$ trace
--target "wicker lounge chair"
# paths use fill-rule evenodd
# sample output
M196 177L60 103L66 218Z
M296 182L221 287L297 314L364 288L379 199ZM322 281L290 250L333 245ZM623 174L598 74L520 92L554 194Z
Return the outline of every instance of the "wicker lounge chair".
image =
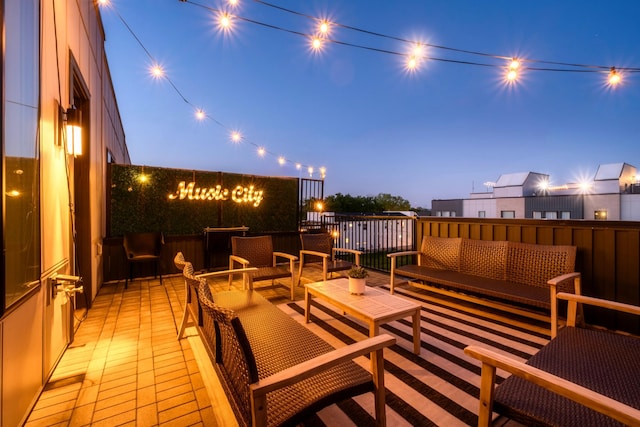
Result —
M640 338L603 329L576 327L578 304L589 305L640 315L640 307L567 293L559 293L556 298L568 301L567 326L559 331L556 337L525 363L487 349L476 346L466 347L465 353L482 361L479 420L478 426L490 426L493 411L525 425L599 426L620 425L640 425ZM497 367L513 374L496 387L495 380Z
M300 233L301 243L301 248L299 258L298 285L302 274L304 266L314 266L322 268L323 274L323 280L326 281L329 275L335 272L348 270L354 265L360 265L360 259L361 251L342 248L334 248L333 245L334 240L330 233ZM348 253L353 255L354 262L340 259L335 256L339 253Z
M271 280L273 285L273 279L290 277L291 280L289 284L291 301L295 299L294 294L296 284L295 279L295 262L298 258L296 256L280 252L274 252L272 240L271 236L243 237L231 236L232 253L229 257L229 270L233 270L239 263L242 268L256 267L257 271L252 276L253 282L265 280ZM288 266L276 263L278 258L283 258L288 260ZM232 276L229 276L229 287L232 281ZM245 279L245 288L248 284Z

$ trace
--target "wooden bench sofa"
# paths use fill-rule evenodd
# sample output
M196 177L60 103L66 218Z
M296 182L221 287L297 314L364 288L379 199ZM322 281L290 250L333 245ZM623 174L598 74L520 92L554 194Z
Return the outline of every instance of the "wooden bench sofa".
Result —
M250 289L220 292L212 295L205 278L196 276L190 263L186 261L182 267L186 288L194 290L199 302L200 316L195 323L239 424L246 426L268 426L295 425L322 408L351 396L373 391L375 398L375 417L378 425L386 426L383 349L394 344L395 338L384 334L336 349L272 304L253 289L249 280ZM371 372L364 369L352 359L371 353ZM214 273L215 275L234 274L235 270ZM199 310L191 309L194 315Z
M580 294L580 273L574 271L576 254L576 246L544 245L520 243L504 241L490 241L462 238L449 238L424 236L420 251L405 251L387 254L391 259L391 293L393 293L395 276L399 275L413 279L412 284L440 293L481 303L540 320L549 321L551 316L540 314L540 310L555 311L555 295L561 291ZM398 265L398 257L417 256L417 263ZM556 324L551 324L551 336L555 336Z
M568 293L559 293L556 299L567 300L567 326L561 329L553 339L525 363L500 353L477 346L468 346L464 352L482 362L479 416L478 427L491 425L493 411L525 425L598 426L623 425L640 426L640 337L615 332L599 328L576 327L576 315L579 304L595 306L640 315L640 307ZM513 374L496 386L496 369L503 370Z

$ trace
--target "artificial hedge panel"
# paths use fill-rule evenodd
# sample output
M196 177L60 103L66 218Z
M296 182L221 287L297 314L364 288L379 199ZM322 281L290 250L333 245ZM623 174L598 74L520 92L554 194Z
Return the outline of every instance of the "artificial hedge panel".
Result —
M225 227L248 226L251 233L279 231L293 231L297 230L298 178L265 177L219 172L194 171L143 166L111 164L110 236L115 237L131 232L160 230L167 234L200 234L205 227ZM226 198L226 200L215 200L216 196ZM259 191L263 192L258 204ZM245 200L240 203L233 199ZM213 200L200 200L206 197Z

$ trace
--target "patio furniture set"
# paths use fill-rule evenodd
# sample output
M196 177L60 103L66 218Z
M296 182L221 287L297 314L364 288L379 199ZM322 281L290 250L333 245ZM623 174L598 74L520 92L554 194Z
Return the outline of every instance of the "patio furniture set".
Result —
M478 426L490 425L495 412L525 424L556 425L603 425L614 420L630 425L640 425L640 338L592 328L576 327L581 304L590 304L640 315L640 307L580 296L580 274L574 271L576 247L425 237L420 252L392 253L391 295L394 291L394 274L424 281L417 286L441 286L457 292L500 301L500 307L512 303L550 311L552 340L526 363L477 346L468 346L464 353L481 361L482 367ZM183 269L187 294L187 305L179 334L181 338L189 316L195 322L238 418L245 425L276 425L295 421L324 405L367 390L375 390L376 418L379 425L385 425L383 365L382 349L396 342L394 337L378 334L380 323L413 316L414 352L420 353L419 306L408 301L371 288L363 295L347 295L345 278L308 284L305 288L305 320L309 321L312 295L369 324L371 337L358 343L336 350L251 289L255 279L272 278L272 274L261 275L249 258L235 256L228 270L197 275L179 253L173 261ZM205 277L229 275L229 281L234 273L244 274L243 283L250 289L221 292L211 295ZM372 371L368 372L349 360L371 351ZM418 265L396 266L397 256L418 254ZM559 330L558 300L567 300L566 326ZM326 279L334 253L324 252L323 273ZM512 375L496 387L496 369L504 370ZM298 281L293 278L294 265L292 260L286 276L291 278L291 299ZM299 256L322 256L311 249ZM379 304L403 303L394 310ZM234 270L234 261L244 268Z

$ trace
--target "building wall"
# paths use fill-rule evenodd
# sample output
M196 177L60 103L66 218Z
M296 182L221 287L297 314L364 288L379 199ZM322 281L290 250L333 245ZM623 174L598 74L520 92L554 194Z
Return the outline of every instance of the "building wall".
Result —
M493 218L497 217L496 206L496 199L490 198L483 199L475 198L473 199L467 199L463 200L463 216L468 217L481 217L479 212L484 212L485 218Z
M621 213L621 219L631 221L640 221L640 194L622 194L621 197L620 209Z
M515 211L515 218L525 218L525 207L524 198L520 197L514 198L500 198L496 199L496 217L499 219L504 211Z
M584 219L589 219L591 220L596 219L594 213L597 211L606 211L606 220L621 220L621 194L592 194L590 195L586 195L584 201Z
M78 297L90 305L101 284L101 244L105 229L105 186L107 151L111 152L112 158L119 163L130 163L123 130L103 48L104 36L98 8L93 0L54 0L40 2L40 28L33 28L34 34L41 30L40 97L41 113L39 142L40 152L41 270L39 288L5 312L0 322L2 368L0 372L2 417L0 426L13 426L22 424L60 357L72 339L74 327L71 312L71 305L62 294L52 296L51 277L57 273L76 274L75 251L72 235L73 225L69 196L74 194L74 178L80 161L65 153L61 136L62 125L60 110L71 106L72 58L77 65L77 70L86 87L88 98L88 114L85 119L86 127L83 138L89 150L82 167L88 167L88 209L81 220L89 224L87 240L91 242L87 282L92 283L90 295ZM12 85L11 81L3 81L5 86ZM21 0L0 0L4 2Z

